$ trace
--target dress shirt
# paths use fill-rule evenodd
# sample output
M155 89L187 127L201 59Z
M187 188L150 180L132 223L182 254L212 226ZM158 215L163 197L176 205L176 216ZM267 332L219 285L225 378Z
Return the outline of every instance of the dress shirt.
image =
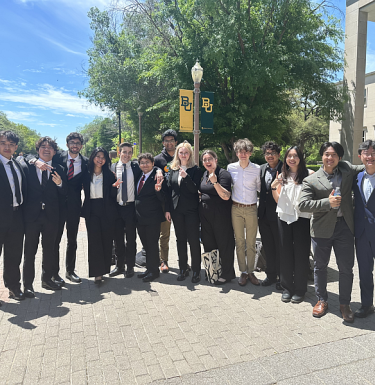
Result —
M324 174L327 178L329 182L334 190L338 187L340 188L341 186L342 176L337 166L333 171L333 174L328 174L323 168L323 166L321 166L322 169ZM343 215L341 209L341 207L340 206L337 213L337 217L342 217Z
M72 158L68 151L67 169L69 173L69 171L70 163L71 165L70 159L74 159L74 163L73 164L74 168L74 172L73 177L81 173L82 169L82 160L80 154L77 155L76 158Z
M134 175L131 166L131 162L130 161L126 164L126 168L127 190L128 195L127 193L128 198L127 202L134 202L135 197L134 190ZM123 180L122 179L122 175L124 168L124 164L120 162L119 161L116 165L116 173L117 179ZM122 192L123 184L120 184L120 186L117 193L117 201L119 205L124 205L124 202L122 200Z
M92 180L90 184L90 199L99 199L103 198L103 173L102 173L98 175L93 174L93 176Z
M236 162L228 165L227 170L231 175L232 179L232 200L238 203L248 205L257 203L257 191L260 191L261 186L260 177L260 166L249 161L249 162L246 168L241 168L240 162Z
M371 195L374 189L375 185L375 173L371 175L364 171L364 174L362 182L362 187L366 202L367 202Z
M143 175L145 176L144 180L144 184L145 184L148 178L152 172L153 170L150 171L150 172L146 174L142 174L141 178L140 179L137 184L137 190L138 192L139 185ZM144 186L143 184L143 186L142 189Z
M265 182L267 190L269 191L271 187L272 181L275 177L277 172L277 168L279 167L280 161L279 161L275 168L271 168L267 163L267 166L265 174Z
M11 160L12 161L14 160L12 159L8 159L3 156L0 153L0 161L3 163L8 179L13 195L13 205L14 207L18 206L18 204L15 193L15 185L13 175L11 171L10 165L7 163ZM21 197L21 204L23 203L22 186L22 175L20 171L16 165L15 167L14 162L13 162L14 168L17 174L18 179L19 181Z

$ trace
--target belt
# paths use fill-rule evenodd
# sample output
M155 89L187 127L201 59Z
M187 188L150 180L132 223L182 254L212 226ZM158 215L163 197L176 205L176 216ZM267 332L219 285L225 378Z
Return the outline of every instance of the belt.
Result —
M121 205L119 206L121 207L130 205L135 204L134 200L133 202L128 202L124 203Z
M257 204L258 203L248 204L241 204L234 201L233 200L233 205L237 207L247 207L256 206Z

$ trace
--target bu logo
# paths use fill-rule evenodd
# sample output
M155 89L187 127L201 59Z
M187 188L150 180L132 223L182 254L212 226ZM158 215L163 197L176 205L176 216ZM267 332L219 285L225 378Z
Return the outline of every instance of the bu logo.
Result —
M181 106L185 108L183 109L186 111L191 111L192 109L192 103L189 103L189 97L187 96L181 96Z
M203 97L202 100L202 108L204 108L206 112L207 113L211 113L212 111L213 104L210 104L210 99L208 98Z

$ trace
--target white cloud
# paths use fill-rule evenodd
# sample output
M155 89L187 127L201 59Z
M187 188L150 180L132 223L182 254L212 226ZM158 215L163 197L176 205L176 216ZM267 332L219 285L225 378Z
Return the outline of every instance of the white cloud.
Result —
M47 126L54 127L58 124L49 123L41 122L37 122L36 125L43 126Z
M66 114L66 116L73 117L79 117L76 115L70 114Z
M82 76L81 75L81 74L74 70L67 69L63 68L53 68L53 70L58 71L59 74L70 75ZM71 82L72 84L74 83L72 82Z
M41 70L33 69L24 69L23 72L30 72L35 73L39 73L43 72Z
M13 81L8 80L0 79L0 83L7 84L11 84Z
M41 34L39 34L39 36L52 44L59 47L60 48L67 52L72 53L78 55L86 56L86 53L84 53L76 51L73 50L59 42L45 35Z
M4 111L4 112L7 116L8 119L14 121L35 121L35 119L31 117L35 116L39 116L37 114L32 112L16 111Z

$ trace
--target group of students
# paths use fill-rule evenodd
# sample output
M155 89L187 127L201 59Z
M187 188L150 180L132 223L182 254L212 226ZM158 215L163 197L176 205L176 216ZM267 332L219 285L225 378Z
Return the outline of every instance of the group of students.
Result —
M134 273L137 231L146 255L146 270L137 276L145 282L150 282L169 271L168 256L170 225L173 220L176 235L179 266L178 281L184 281L192 269L192 283L198 283L201 278L201 239L205 253L218 250L221 262L221 274L214 284L223 285L235 278L234 263L235 247L240 271L239 285L244 286L248 280L254 285L270 286L275 283L277 288L283 291L281 298L283 302L301 303L306 293L311 242L314 250L314 280L318 302L313 310L314 317L320 317L328 311L327 268L332 247L335 251L339 270L340 309L345 321L353 323L354 315L350 308L354 259L354 226L352 194L354 188L356 200L356 242L360 274L362 306L355 314L361 318L373 312L373 249L370 244L375 211L370 204L375 172L375 150L371 141L366 141L358 151L365 166L355 166L341 160L345 151L338 142L325 142L320 149L323 165L316 173L307 169L303 154L297 146L288 147L282 162L280 158L281 148L271 140L261 146L266 162L260 166L249 161L254 147L249 139L239 139L233 146L239 161L228 165L227 170L219 167L216 152L207 149L200 155L205 173L195 164L191 145L186 141L178 145L176 131L168 130L162 134L163 152L154 158L150 153L139 154L137 161L132 161L133 149L129 142L119 145L119 162L112 164L106 149L97 147L88 159L80 153L83 143L82 135L73 131L66 139L68 151L58 152L56 142L49 137L42 137L36 144L37 156L14 160L19 138L11 131L0 131L0 209L3 214L0 223L0 242L4 257L4 282L12 299L34 298L35 254L42 234L42 288L59 291L66 281L59 275L59 246L65 226L67 231L66 278L78 284L81 280L75 271L78 227L81 215L87 222L89 275L100 285L104 275L132 277ZM254 274L258 225L266 257L266 278L261 282ZM117 259L115 268L111 271L112 248L114 241ZM23 292L20 283L20 267L23 252ZM190 247L191 267L188 263L188 243ZM333 193L339 186L342 196ZM82 188L85 194L83 204L81 200ZM369 222L369 226L363 225L364 219Z

